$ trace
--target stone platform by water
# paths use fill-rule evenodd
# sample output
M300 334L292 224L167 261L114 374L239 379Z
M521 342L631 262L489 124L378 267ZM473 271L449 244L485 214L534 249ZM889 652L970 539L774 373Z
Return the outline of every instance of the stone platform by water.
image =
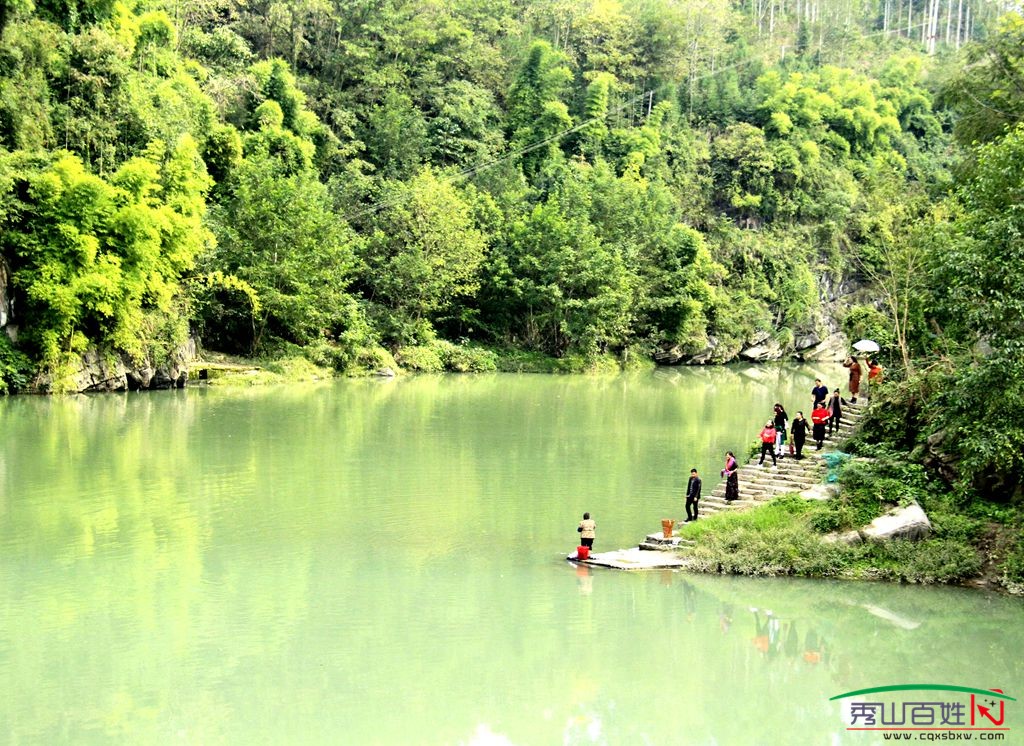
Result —
M592 554L585 560L572 560L584 565L626 570L645 570L667 568L684 568L687 564L686 559L669 553L644 551L638 548L630 548Z

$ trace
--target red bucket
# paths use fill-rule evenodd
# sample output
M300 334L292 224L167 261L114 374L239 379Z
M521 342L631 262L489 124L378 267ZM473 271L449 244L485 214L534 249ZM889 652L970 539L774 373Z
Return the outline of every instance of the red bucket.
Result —
M589 558L590 548L585 546L577 546L577 559L584 560Z

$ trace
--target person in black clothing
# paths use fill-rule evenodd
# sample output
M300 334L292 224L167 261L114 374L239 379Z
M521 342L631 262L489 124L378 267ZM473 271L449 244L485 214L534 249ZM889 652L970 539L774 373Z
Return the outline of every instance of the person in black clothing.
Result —
M785 445L788 420L788 415L781 403L774 404L774 411L773 422L775 426L776 432L775 455L780 458L784 456L783 449L783 445Z
M696 521L698 518L698 506L701 493L701 480L696 469L691 469L687 487L686 500L685 504L687 517L686 522Z
M732 451L727 451L725 463L725 468L721 471L721 475L727 478L725 496L726 503L731 502L739 499L738 482L738 478L737 474L738 468L738 464Z
M795 459L803 459L802 451L805 441L808 428L808 422L804 417L802 411L798 411L791 425L791 431L793 439L793 444L795 448Z
M842 414L842 401L840 391L837 387L834 392L832 397L827 405L830 414L828 424L828 432L831 437L833 430L838 434L840 422Z
M813 403L824 402L827 400L829 392L827 387L821 381L821 379L815 379L815 385L812 390Z

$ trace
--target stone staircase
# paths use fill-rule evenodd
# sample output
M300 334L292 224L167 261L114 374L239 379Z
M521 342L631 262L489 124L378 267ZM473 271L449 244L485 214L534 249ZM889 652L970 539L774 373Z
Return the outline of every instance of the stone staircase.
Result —
M823 449L819 451L809 434L803 450L803 459L798 460L788 455L788 444L784 449L787 454L778 460L778 465L773 467L769 456L763 466L758 465L759 454L738 470L739 499L730 503L725 501L725 479L721 480L710 493L701 497L699 511L700 520L724 511L745 510L762 504L784 494L802 493L809 499L822 499L825 495L821 489L828 467L822 455L836 450L855 432L866 408L866 401L862 400L856 404L845 404L839 430L826 437ZM659 532L647 536L639 548L665 550L693 545L693 541L677 536L667 539ZM677 528L682 524L682 518L676 521Z

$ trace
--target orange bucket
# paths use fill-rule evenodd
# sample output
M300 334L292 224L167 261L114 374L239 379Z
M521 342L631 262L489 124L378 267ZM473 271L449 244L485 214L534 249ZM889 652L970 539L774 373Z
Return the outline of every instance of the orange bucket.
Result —
M662 519L662 529L664 538L671 538L673 533L673 528L675 521L671 519Z

